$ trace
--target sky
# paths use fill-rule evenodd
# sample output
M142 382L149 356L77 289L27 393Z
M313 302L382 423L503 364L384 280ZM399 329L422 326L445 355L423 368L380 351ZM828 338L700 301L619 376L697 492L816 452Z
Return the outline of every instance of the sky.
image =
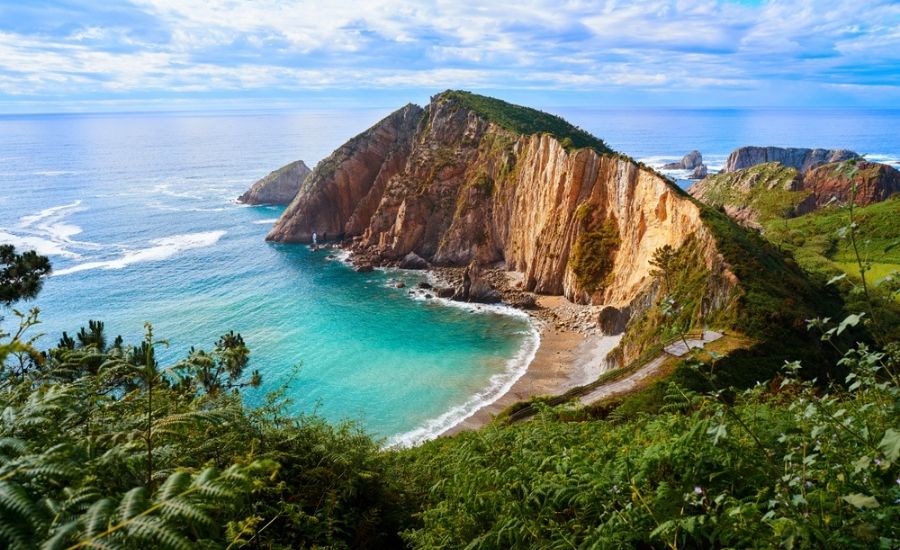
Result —
M25 113L336 107L392 107L411 101L421 104L443 89L465 89L527 104L591 107L900 107L900 0L856 0L728 1L718 0L572 1L558 0L401 2L396 0L320 1L254 0L0 0L0 113Z

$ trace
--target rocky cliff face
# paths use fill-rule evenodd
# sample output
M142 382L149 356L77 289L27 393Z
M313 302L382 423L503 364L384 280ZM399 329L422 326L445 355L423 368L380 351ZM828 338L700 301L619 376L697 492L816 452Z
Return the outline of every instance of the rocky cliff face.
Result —
M721 208L730 216L745 226L760 228L764 222L773 218L793 217L806 214L831 202L846 203L850 198L852 186L856 186L855 205L864 206L887 199L894 193L900 192L900 172L888 165L865 162L859 162L852 166L836 163L821 165L802 175L798 169L785 166L777 162L770 162L731 172L724 172L704 179L692 185L688 190L692 196L712 206Z
M626 307L653 283L650 260L655 249L668 244L677 249L692 238L713 280L714 295L704 302L709 307L726 302L736 282L700 217L700 208L658 174L624 157L596 147L573 148L571 137L546 134L527 135L508 129L515 122L467 107L464 96L446 93L436 96L424 110L411 105L401 109L347 143L319 164L267 238L284 242L308 242L311 232L342 234L354 238L353 250L383 262L397 261L412 251L435 265L468 265L472 260L484 264L505 262L506 268L523 272L526 289L541 293L563 294L575 301Z
M252 185L250 189L238 198L238 201L247 204L263 204L286 205L290 203L296 195L302 184L311 171L302 159L288 164L277 170L272 172Z
M859 162L853 168L832 164L822 165L808 172L803 180L803 188L811 194L818 208L834 200L844 203L849 200L852 185L856 184L855 205L864 206L885 200L895 193L900 192L900 171L888 165L868 162Z
M821 149L765 147L746 146L734 150L727 159L723 172L732 172L765 163L778 162L784 166L796 169L802 174L817 166L828 163L843 161L858 157L857 153L841 149L829 150Z

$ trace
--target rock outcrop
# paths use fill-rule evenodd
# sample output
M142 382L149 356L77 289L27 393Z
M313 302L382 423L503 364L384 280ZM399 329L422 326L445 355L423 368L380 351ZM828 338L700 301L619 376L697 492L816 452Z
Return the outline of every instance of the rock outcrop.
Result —
M269 174L252 185L250 189L238 198L238 201L247 204L260 204L287 205L293 200L305 179L311 172L310 168L301 160L299 160L288 164Z
M774 218L788 218L803 215L835 201L840 204L849 202L852 186L856 186L855 205L864 206L887 199L894 193L900 192L900 172L888 165L866 162L859 162L852 166L836 163L821 165L804 174L795 168L772 162L730 172L724 172L707 178L692 185L687 191L694 197L712 206L721 208L730 216L746 226L759 229L765 221Z
M700 152L696 150L692 150L684 156L680 162L664 164L663 169L670 170L677 170L681 169L686 170L693 170L703 165L702 156Z
M611 330L626 330L618 357L625 362L633 359L660 335L660 315L648 315L663 293L651 263L655 251L668 244L674 251L681 269L676 288L664 290L679 295L678 323L687 326L699 323L739 328L754 334L781 318L785 326L800 326L811 310L808 285L798 267L785 264L781 254L756 235L744 235L722 215L694 201L659 173L609 149L600 140L554 116L464 92L447 91L434 97L425 110L408 104L353 139L319 163L266 239L284 242L309 242L312 231L342 236L355 257L368 264L395 265L412 252L434 266L470 266L469 288L441 289L461 299L490 301L497 298L489 280L482 284L471 274L481 265L501 266L521 274L520 292L563 295L575 302L612 306L602 323ZM778 281L763 280L762 265L778 265L796 283L789 291ZM740 277L753 278L754 293L744 293Z
M824 164L844 161L860 156L852 151L841 149L834 149L830 150L822 149L793 148L744 146L732 151L726 161L723 172L732 172L765 163L778 162L784 166L796 169L803 175L816 166Z
M601 146L574 148L570 137L539 133L528 135L517 132L465 103L467 96L451 92L437 95L425 110L409 105L387 117L321 162L266 238L284 242L308 242L312 230L354 237L353 246L356 253L395 262L413 252L435 265L468 265L472 260L486 265L505 261L506 268L524 273L525 291L564 295L576 302L627 306L651 279L649 262L655 249L667 244L677 248L692 236L704 247L707 266L716 277L728 279L728 269L717 252L712 238L701 220L699 208L663 177L625 157L605 151ZM491 109L509 106L492 99ZM531 110L535 118L550 116Z
M690 175L689 174L689 179L693 179L695 180L702 179L708 176L708 169L705 164L701 164L695 167Z
M807 173L803 179L803 189L811 194L817 208L834 201L845 204L850 198L852 185L857 186L853 204L864 206L885 200L894 194L900 192L900 171L886 164L867 162L859 162L853 167L847 167L836 164L828 164L820 166Z

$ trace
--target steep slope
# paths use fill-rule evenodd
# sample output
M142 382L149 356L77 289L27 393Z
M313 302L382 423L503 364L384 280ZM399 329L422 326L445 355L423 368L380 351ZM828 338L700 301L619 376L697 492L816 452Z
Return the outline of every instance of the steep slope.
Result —
M239 197L238 201L247 204L263 204L286 205L290 203L296 195L302 184L311 171L309 167L301 160L297 160L282 167L254 183L246 192Z
M869 162L859 162L851 167L844 167L839 164L827 164L818 167L805 174L802 188L813 195L817 208L835 200L843 204L849 200L852 186L855 185L854 204L864 206L885 200L894 194L900 192L900 171L888 165Z
M838 149L828 150L824 149L792 148L745 146L734 150L727 159L723 171L731 172L761 164L772 162L777 162L787 167L795 168L803 175L813 168L822 164L845 161L860 156L856 153L848 150Z
M353 251L378 263L394 263L411 251L436 265L503 264L524 274L525 289L548 294L562 294L576 302L610 305L624 317L620 326L643 315L662 293L650 263L656 249L668 245L678 252L677 262L690 276L683 279L681 318L685 324L717 321L724 324L737 322L744 289L731 268L733 260L721 254L721 239L731 239L728 252L738 255L757 254L760 242L734 240L738 227L721 229L728 219L707 223L705 209L658 173L610 150L602 141L552 115L465 92L448 91L434 97L424 110L408 105L356 137L319 164L267 238L282 242L308 242L312 230L351 236ZM636 335L626 355L638 353L644 340ZM641 329L651 333L664 320L656 318ZM784 297L776 288L771 305L776 308Z
M802 188L802 180L797 169L783 166L775 161L732 172L723 172L706 178L693 184L688 190L689 194L708 205L722 209L730 216L746 226L759 227L761 223L771 218L800 215L811 211L814 207L814 201L810 199L810 193Z

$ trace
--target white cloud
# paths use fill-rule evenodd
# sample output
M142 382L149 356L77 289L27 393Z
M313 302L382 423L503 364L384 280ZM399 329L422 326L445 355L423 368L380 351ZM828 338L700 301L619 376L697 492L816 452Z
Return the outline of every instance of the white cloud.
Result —
M852 0L773 0L758 6L708 0L579 1L525 0L499 3L440 0L429 6L392 0L305 2L276 0L134 0L134 7L154 19L165 32L151 40L123 24L91 24L63 34L0 31L0 94L51 98L66 95L241 92L248 90L320 90L324 89L477 87L518 89L613 89L654 90L668 86L694 89L765 88L764 83L788 79L823 86L900 85L900 4L887 0L872 1L863 9Z

